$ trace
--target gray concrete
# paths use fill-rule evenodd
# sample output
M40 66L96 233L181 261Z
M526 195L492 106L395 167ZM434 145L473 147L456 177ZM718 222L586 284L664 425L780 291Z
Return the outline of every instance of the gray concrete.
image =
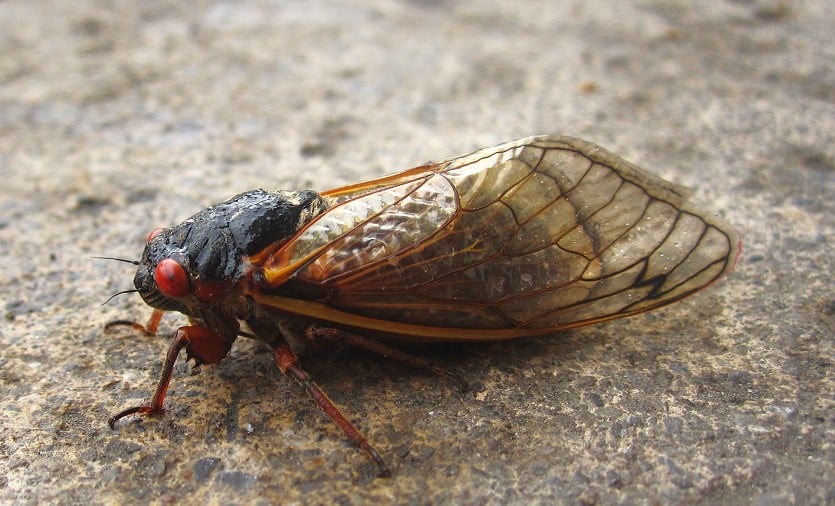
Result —
M395 500L400 503L679 503L832 504L835 499L833 340L833 203L835 199L835 62L832 1L760 1L372 2L75 2L6 0L0 4L0 301L5 316L0 324L0 502L72 502L354 503ZM166 416L106 427L108 415L150 396L168 340L102 330L105 323L116 318L143 320L151 313L135 294L100 305L110 293L131 287L132 267L93 259L94 254L137 258L149 229L178 222L206 205L256 187L326 189L534 133L559 133L585 137L694 190L694 199L737 226L745 246L736 273L696 297L657 312L543 338L489 345L428 348L422 353L466 377L474 389L461 395L445 381L357 351L317 352L304 357L309 370L382 451L394 470L392 479L374 480L374 468L275 366L264 347L243 339L224 362L192 372L188 364L178 364ZM162 322L165 337L185 320L172 314Z

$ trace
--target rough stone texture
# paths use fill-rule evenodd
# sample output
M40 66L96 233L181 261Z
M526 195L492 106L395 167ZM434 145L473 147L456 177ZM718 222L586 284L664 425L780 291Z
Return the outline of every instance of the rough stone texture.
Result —
M433 1L335 2L75 2L6 0L0 4L0 301L5 316L0 324L0 501L23 504L139 501L239 503L396 501L409 504L554 502L569 504L598 502L808 504L835 503L835 394L833 368L835 145L835 16L831 0L472 2ZM103 324L117 318L144 320L150 312L134 294L100 305L110 293L131 287L131 266L93 259L94 254L137 258L148 230L175 223L211 203L255 187L325 189L534 133L559 133L585 137L694 190L696 200L738 226L745 248L735 273L713 288L665 310L555 336L489 345L432 347L419 351L465 377L474 387L461 395L448 382L360 352L320 350L304 357L310 372L379 447L394 469L392 479L374 479L374 468L273 364L267 349L243 339L223 363L193 371L187 363L178 364L165 416L106 427L108 415L150 397L168 339L137 336L124 329L104 333ZM184 319L171 315L162 322L167 336Z

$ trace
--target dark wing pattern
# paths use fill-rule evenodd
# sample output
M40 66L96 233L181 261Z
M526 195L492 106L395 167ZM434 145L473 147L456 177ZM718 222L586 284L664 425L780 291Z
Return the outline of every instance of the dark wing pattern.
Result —
M333 207L302 229L278 250L256 256L252 263L263 270L267 285L252 296L261 303L339 324L378 329L407 335L453 339L496 339L539 334L633 314L676 301L712 283L733 268L739 240L728 226L687 205L686 190L648 173L591 143L571 138L542 136L522 139L388 177L323 193Z

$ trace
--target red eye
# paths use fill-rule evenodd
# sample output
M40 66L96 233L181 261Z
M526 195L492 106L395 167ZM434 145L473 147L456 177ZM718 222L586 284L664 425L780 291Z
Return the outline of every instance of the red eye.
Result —
M150 242L157 236L165 230L162 228L156 228L149 233L146 239L146 242Z
M156 283L161 293L170 298L177 298L182 297L188 294L190 290L190 285L188 276L183 267L177 261L167 258L160 261L155 268L154 277Z

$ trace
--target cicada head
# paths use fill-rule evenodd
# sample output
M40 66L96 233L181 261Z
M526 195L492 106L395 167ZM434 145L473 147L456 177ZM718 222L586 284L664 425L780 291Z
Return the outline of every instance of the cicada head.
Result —
M317 193L310 191L291 192L255 190L243 193L225 202L209 207L174 227L154 230L150 233L134 279L134 285L146 303L155 308L167 311L177 311L194 316L221 302L228 304L230 297L240 297L238 286L244 274L243 258L272 244L281 242L292 236L301 226L325 209L326 204Z
M183 252L172 243L172 232L175 228L155 230L149 234L147 243L134 278L134 285L142 298L147 304L155 308L167 311L177 311L188 313L184 301L191 292L192 276L190 272L192 268L190 260Z

